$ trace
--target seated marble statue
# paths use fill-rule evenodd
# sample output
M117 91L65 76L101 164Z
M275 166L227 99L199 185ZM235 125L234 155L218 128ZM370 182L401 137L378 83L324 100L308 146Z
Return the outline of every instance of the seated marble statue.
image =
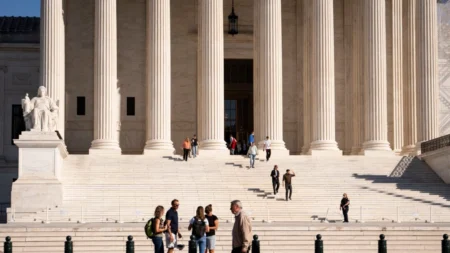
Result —
M47 132L56 130L58 117L58 105L51 98L46 95L47 90L45 86L40 86L38 90L38 96L30 100L27 93L24 99L22 99L22 106L25 123L27 131L40 131Z

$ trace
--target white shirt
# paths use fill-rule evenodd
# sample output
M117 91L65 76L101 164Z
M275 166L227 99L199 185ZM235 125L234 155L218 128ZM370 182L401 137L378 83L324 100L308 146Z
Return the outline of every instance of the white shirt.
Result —
M270 140L266 140L265 142L264 140L264 149L270 149L271 145L271 141Z
M257 153L257 149L256 145L254 146L250 146L248 152L248 154L256 155Z

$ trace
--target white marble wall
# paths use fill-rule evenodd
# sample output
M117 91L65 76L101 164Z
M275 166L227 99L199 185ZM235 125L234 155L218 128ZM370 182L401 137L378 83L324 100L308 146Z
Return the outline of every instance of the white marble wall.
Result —
M439 108L440 112L440 135L450 134L450 3L445 4L438 4L438 69L439 77L438 77L440 88L439 100L440 100Z

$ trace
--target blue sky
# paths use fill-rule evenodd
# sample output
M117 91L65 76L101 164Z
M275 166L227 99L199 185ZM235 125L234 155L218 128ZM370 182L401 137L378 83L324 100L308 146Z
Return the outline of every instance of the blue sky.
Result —
M40 16L40 0L0 0L0 16Z

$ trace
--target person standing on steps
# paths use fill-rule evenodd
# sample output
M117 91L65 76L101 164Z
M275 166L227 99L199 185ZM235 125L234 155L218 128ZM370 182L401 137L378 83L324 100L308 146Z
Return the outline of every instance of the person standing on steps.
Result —
M242 209L242 203L238 200L231 201L230 211L235 215L235 222L232 231L232 253L246 253L250 252L251 248L252 238L252 230L251 219L247 215Z
M191 147L191 145L189 137L185 137L187 138L185 139L182 145L183 153L183 159L184 161L188 161L188 157Z
M206 214L206 219L208 220L209 228L209 232L206 233L206 249L205 253L207 253L208 250L209 252L210 253L214 253L216 241L215 231L217 231L219 226L219 220L217 216L213 215L212 211L213 211L211 203L210 205L206 206L205 210Z
M230 139L230 155L234 155L235 154L236 144L237 146L237 141L231 134Z
M254 131L253 130L251 134L250 134L248 142L249 142L249 148L255 141Z
M178 213L177 211L179 207L179 202L177 199L173 199L171 203L171 208L167 211L166 216L166 224L169 229L169 230L166 234L166 246L168 249L168 253L173 253L175 248L177 247L177 235L180 240L182 237L181 233L179 232L178 221Z
M205 216L204 209L202 206L198 206L196 212L196 216L195 216L191 219L189 223L188 230L191 231L192 229L192 235L194 235L196 243L200 253L204 253L206 249L206 233L209 232L209 225L208 221Z
M280 185L279 180L279 174L278 167L279 166L275 165L271 173L272 182L274 194L275 196L278 192L279 186Z
M164 224L162 217L163 217L164 213L164 207L160 206L157 206L154 213L154 219L152 224L152 228L151 228L154 233L153 237L151 238L154 245L154 252L157 253L164 253L164 245L163 240L164 234L162 234L168 230L168 226Z
M198 141L196 135L194 134L193 138L191 140L191 147L193 158L196 158L198 151Z
M263 151L266 151L266 161L268 162L270 158L271 154L271 142L269 138L269 136L267 136L265 142L264 140L264 144Z
M255 143L253 142L251 146L249 148L247 153L250 159L250 168L256 168L254 167L255 161L255 160L257 153L257 148Z
M287 169L285 174L283 176L283 186L285 186L286 192L286 201L288 201L288 196L290 201L291 199L292 201L292 177L295 177L295 173L292 171L291 173L290 169Z
M342 210L344 218L344 223L348 223L348 214L350 202L348 197L346 193L344 193L341 202L340 206L340 210Z

